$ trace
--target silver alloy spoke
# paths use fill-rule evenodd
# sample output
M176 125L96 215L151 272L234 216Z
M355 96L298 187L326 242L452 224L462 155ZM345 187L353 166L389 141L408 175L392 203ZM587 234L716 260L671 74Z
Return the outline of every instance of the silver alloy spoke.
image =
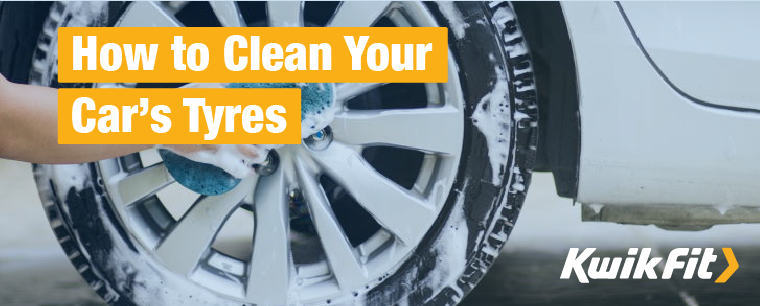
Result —
M358 95L368 92L381 86L386 84L380 83L344 83L336 85L336 100L339 101L344 102L349 99Z
M389 1L345 1L338 7L336 12L327 25L330 27L370 27L386 12L391 2Z
M289 219L288 204L289 200L287 194L284 171L278 171L273 174L259 179L254 196L254 224L255 228L252 253L249 268L246 295L249 300L255 299L259 303L269 305L286 305L289 290L291 270L292 265L291 261L289 239Z
M205 197L200 198L175 225L155 250L156 254L169 269L181 275L189 275L196 267L203 256L210 247L216 235L230 215L248 193L252 192L256 177L248 177L232 190L222 195Z
M127 205L131 205L140 200L154 194L174 181L164 164L160 163L146 168L122 178L116 177L112 178L112 185L117 187L118 192L123 202Z
M190 1L163 1L160 3L164 4L167 9L175 13L178 12L183 9L189 4L190 4Z
M463 135L462 115L455 107L442 107L440 108L429 108L398 110L376 110L364 111L352 110L337 114L331 125L334 139L351 144L384 144L404 147L420 151L453 155L460 154Z
M117 23L117 26L122 27L179 27L183 26L174 16L169 9L159 2L152 1L148 2L139 1L135 1L127 8L124 14Z
M225 27L246 27L245 23L238 7L235 1L209 1L209 5L210 4L221 25Z
M411 193L380 174L355 151L345 145L334 141L325 151L316 151L312 152L313 157L330 175L334 179L348 190L357 202L373 215L377 222L386 229L397 236L404 244L415 244L423 235L436 216L434 208L427 204L425 200Z
M267 4L267 14L270 27L302 27L304 26L302 14L303 8L303 1L269 1Z
M297 161L296 166L299 179L299 183L310 210L311 216L330 265L331 269L341 288L348 289L351 285L362 284L367 280L367 272L363 266L358 262L358 256L353 248L335 216L324 192L316 177L302 161Z

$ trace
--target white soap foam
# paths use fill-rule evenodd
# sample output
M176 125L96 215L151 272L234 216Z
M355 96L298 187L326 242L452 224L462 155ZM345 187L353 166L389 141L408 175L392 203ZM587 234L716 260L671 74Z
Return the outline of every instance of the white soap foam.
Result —
M110 266L105 267L105 272L111 274L116 281L109 286L131 293L132 301L139 305L162 305L166 306L185 305L201 305L238 306L242 303L227 301L218 298L211 292L193 283L188 279L172 273L162 272L161 264L155 261L152 257L134 253L117 234L118 230L106 222L102 223L108 229L103 232L109 235L114 246L108 254ZM119 299L119 295L115 292L111 292L106 296L106 300L113 301ZM102 220L108 220L108 216L101 212L100 216Z
M172 146L167 146L157 145L156 148L168 149L175 153L197 162L210 164L218 167L237 178L243 178L253 174L252 165L260 163L264 161L270 150L281 148L283 144L247 144L243 145L227 144L222 144L215 150L206 150L190 153L185 153L172 150ZM333 101L330 105L326 107L318 113L307 113L301 123L301 133L303 139L325 128L333 121L338 110L339 109ZM242 150L256 153L257 158L251 158L245 155ZM307 83L297 83L299 87L307 86ZM333 87L333 94L336 89Z
M253 173L253 165L258 164L264 161L270 150L281 148L283 144L246 144L242 145L230 144L221 144L214 150L204 150L191 153L184 153L173 150L171 146L156 145L156 149L167 149L175 153L197 162L210 164L218 167L237 178L245 178ZM333 103L318 113L311 113L307 114L301 123L301 133L303 139L327 127L334 119L339 108ZM245 155L242 150L256 153L257 158L251 158Z
M509 98L509 85L506 73L503 69L496 67L495 72L497 78L491 91L481 98L472 115L473 125L477 127L487 140L488 152L490 162L492 170L492 183L497 186L501 185L506 168L508 159L510 144L510 134L511 122Z
M72 188L79 190L83 189L86 182L87 177L81 164L64 164L49 168L56 184L56 188L62 192L68 192Z
M309 114L302 120L301 125L301 133L303 139L323 129L329 125L333 121L338 108L334 104L331 106L326 108L319 113Z
M184 153L173 150L171 146L156 145L156 149L167 149L175 153L197 162L210 164L220 168L226 172L237 178L244 178L254 173L252 165L262 163L266 158L269 151L283 146L282 145L272 144L245 144L241 145L235 144L219 144L215 151L209 150L204 150L191 153ZM247 156L243 151L255 152L256 157L254 158Z
M327 106L318 113L306 113L301 123L301 133L303 139L325 128L333 121L338 108L335 102L335 98L336 90L335 86L331 82L331 91L333 94L333 99L328 106ZM297 86L302 87L308 86L308 83L297 83ZM320 90L325 90L325 83L319 83Z
M465 22L462 16L456 7L454 2L446 1L438 2L438 5L442 12L449 22L449 27L456 38L460 39L464 38L466 30L469 26L469 23Z
M432 270L426 280L423 286L433 289L448 287L456 291L461 298L464 294L456 283L458 279L464 272L467 266L467 256L469 253L467 248L469 233L464 206L466 196L464 192L468 184L467 178L458 194L457 200L445 225L433 246L436 251L438 263L436 269Z

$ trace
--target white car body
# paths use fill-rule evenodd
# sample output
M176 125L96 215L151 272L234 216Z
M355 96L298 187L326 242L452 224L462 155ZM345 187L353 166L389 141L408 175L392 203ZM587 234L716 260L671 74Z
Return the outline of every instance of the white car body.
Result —
M709 206L724 214L728 208L760 206L760 88L756 83L760 78L760 44L755 33L760 23L754 14L760 7L759 3L683 2L632 2L628 3L600 2L566 2L561 4L574 53L577 72L581 137L577 201L587 204L620 205Z

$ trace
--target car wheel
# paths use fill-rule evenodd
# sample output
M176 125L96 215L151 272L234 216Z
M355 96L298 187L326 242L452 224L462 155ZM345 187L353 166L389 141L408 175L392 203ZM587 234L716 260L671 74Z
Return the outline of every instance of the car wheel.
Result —
M57 26L444 26L449 28L449 82L441 84L335 84L341 109L325 132L330 137L308 138L301 144L286 146L274 152L277 162L272 172L248 178L227 194L210 197L198 195L173 181L156 152L152 150L94 163L73 165L35 165L34 171L42 201L61 246L86 281L111 305L450 305L458 303L481 279L508 238L526 194L535 153L536 117L536 94L527 46L509 2L440 2L303 3L297 2L125 2L54 3L42 26L28 71L30 83L56 87L90 87L94 84L58 84L57 79ZM182 84L99 84L95 87L175 87Z

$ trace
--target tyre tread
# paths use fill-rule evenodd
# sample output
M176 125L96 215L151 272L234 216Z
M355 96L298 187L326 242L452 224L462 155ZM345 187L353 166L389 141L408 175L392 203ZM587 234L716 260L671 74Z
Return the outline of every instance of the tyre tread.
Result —
M455 284L443 289L438 295L425 302L426 306L456 305L474 288L487 272L504 246L514 226L518 212L527 195L527 186L529 185L536 154L538 111L537 97L529 47L522 34L517 17L509 1L492 1L487 4L489 13L493 16L498 10L507 10L513 18L503 20L499 24L491 18L492 24L502 36L504 51L507 56L507 68L514 92L510 92L515 98L514 109L526 115L514 122L517 128L512 130L516 144L516 152L512 168L519 170L510 172L505 198L498 207L493 209L491 225L484 238L477 247L477 251L468 261L464 272Z

